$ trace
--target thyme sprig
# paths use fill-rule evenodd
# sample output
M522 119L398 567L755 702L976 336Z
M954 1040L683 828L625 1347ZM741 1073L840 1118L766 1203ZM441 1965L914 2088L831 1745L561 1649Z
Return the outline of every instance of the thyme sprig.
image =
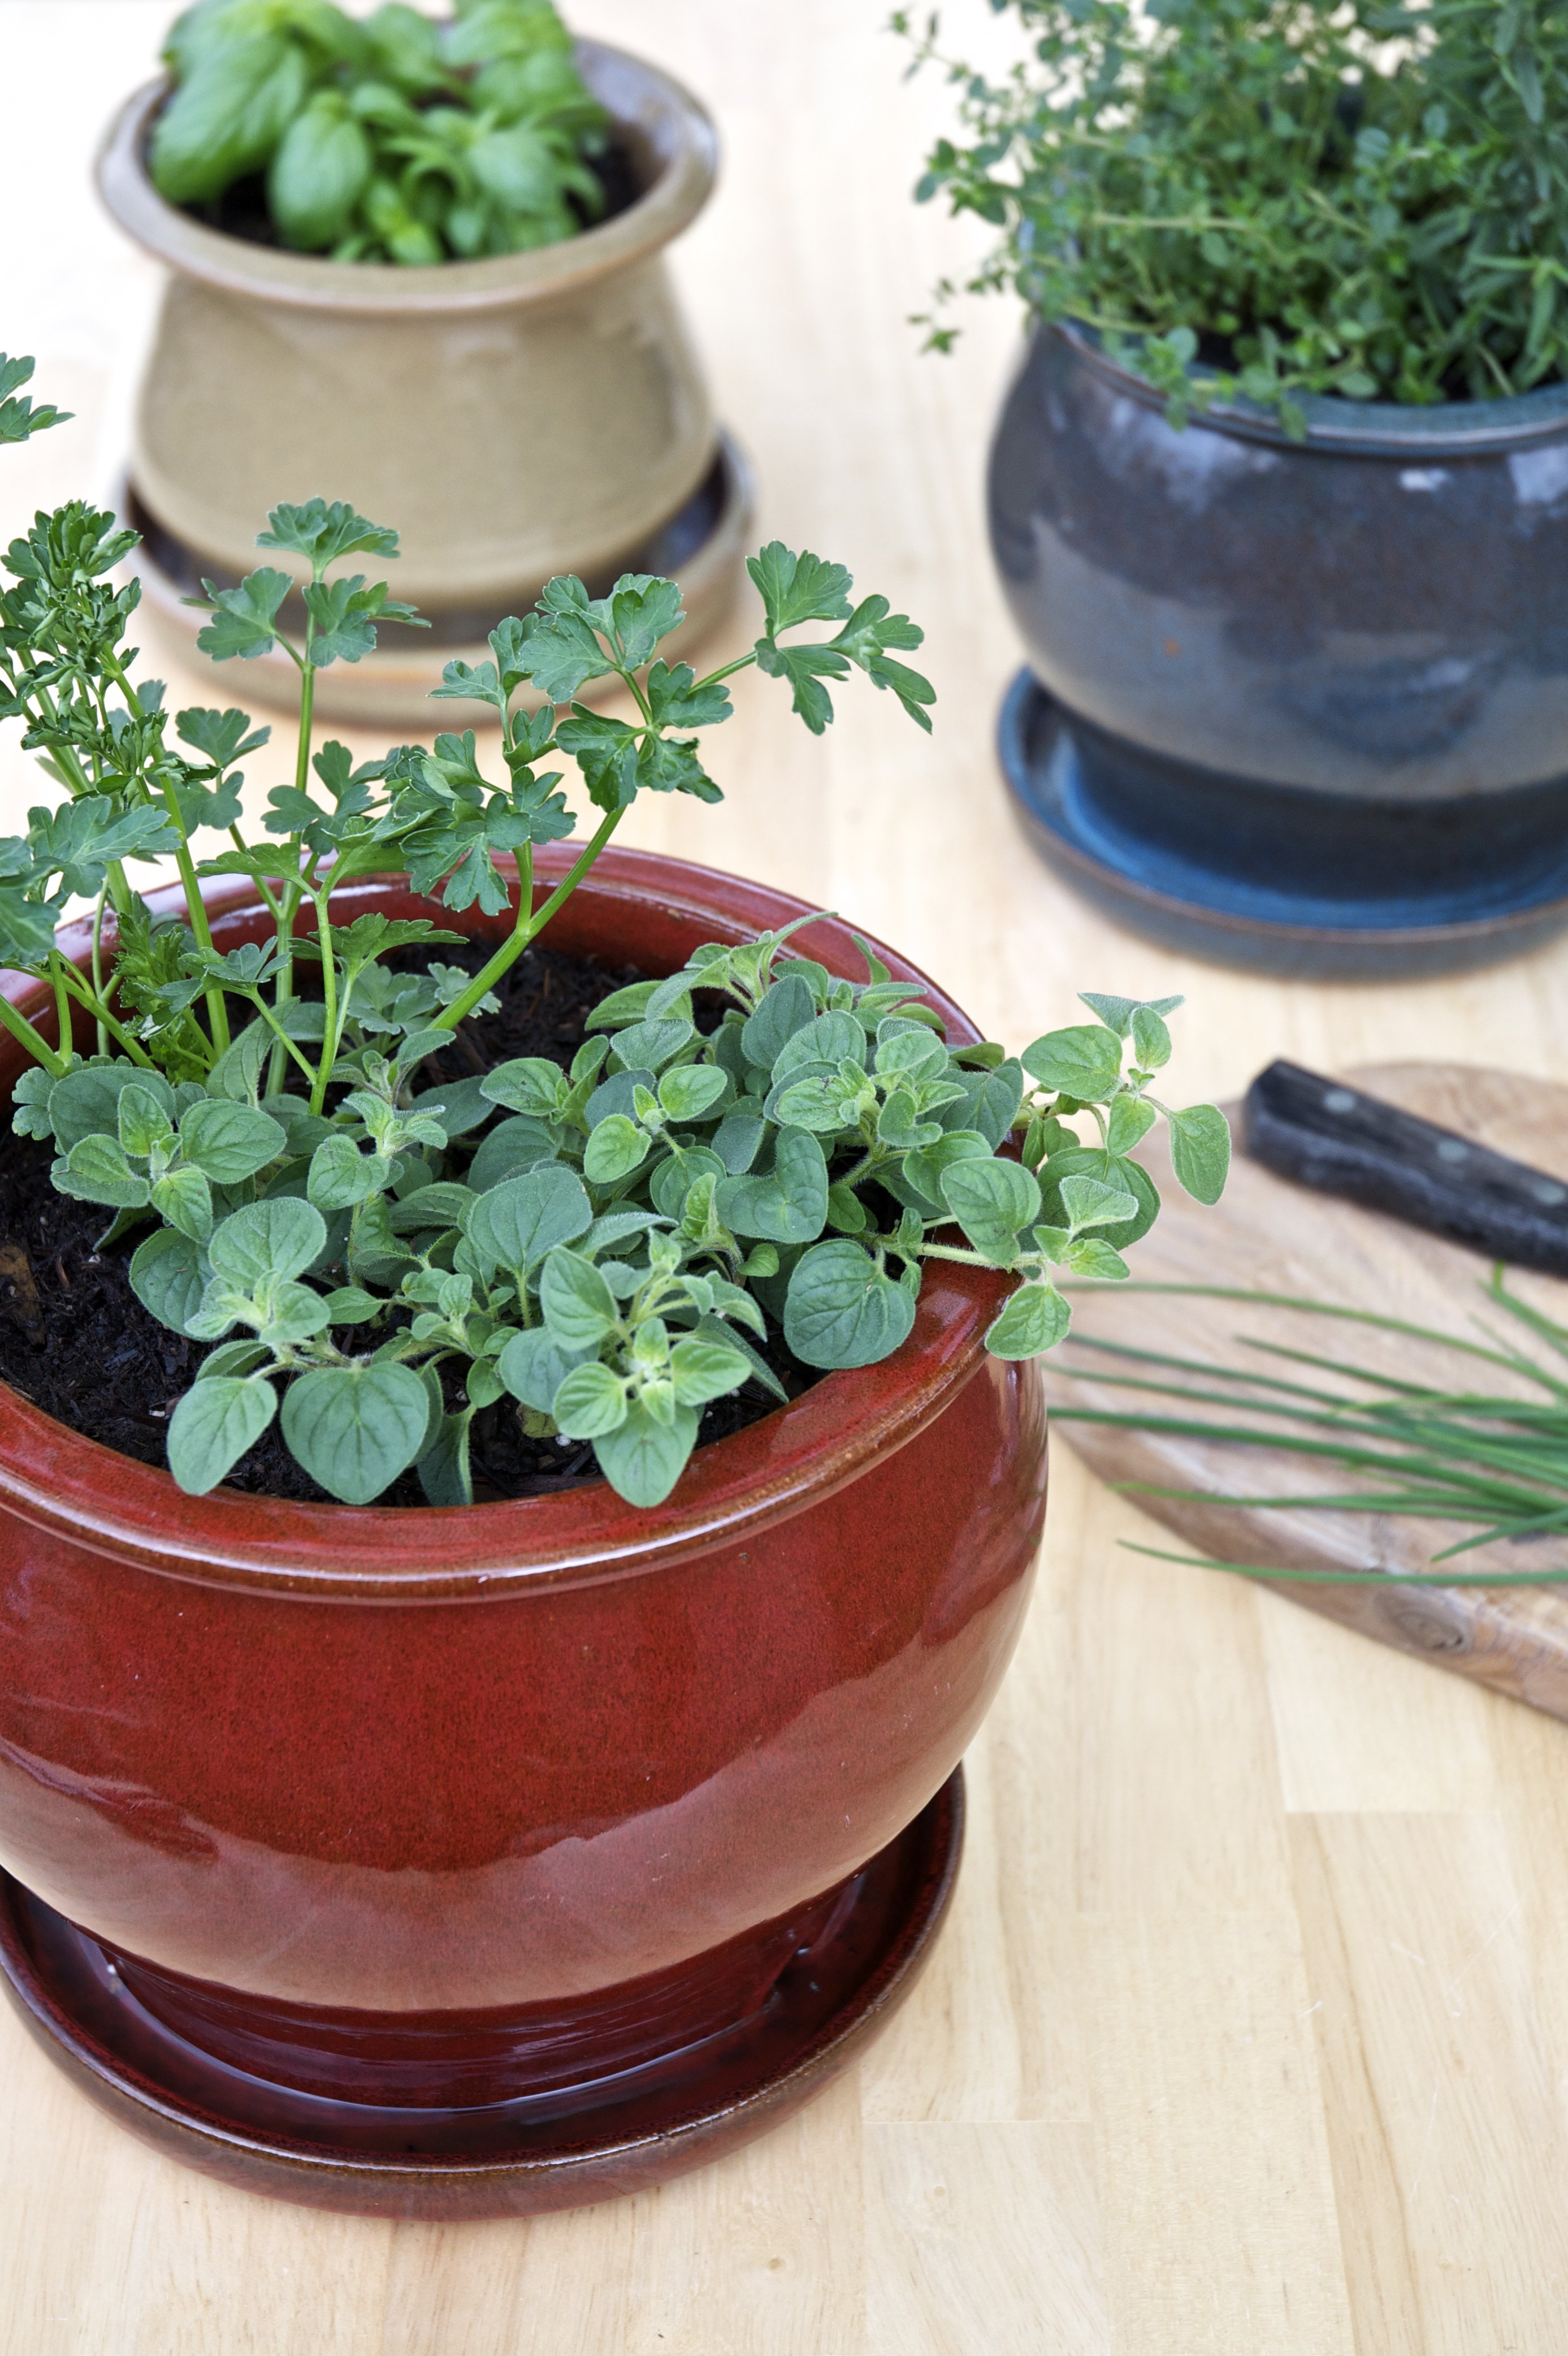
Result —
M892 23L912 45L914 65L936 64L955 87L962 133L934 144L916 195L975 214L1002 232L970 289L1013 289L1042 320L1079 320L1167 395L1171 415L1238 390L1302 433L1301 392L1415 403L1509 396L1568 374L1568 16L1550 0L989 0L994 14L1016 16L1027 52L1001 75L974 70L944 48L939 17L900 9ZM933 344L951 343L954 328L928 319Z

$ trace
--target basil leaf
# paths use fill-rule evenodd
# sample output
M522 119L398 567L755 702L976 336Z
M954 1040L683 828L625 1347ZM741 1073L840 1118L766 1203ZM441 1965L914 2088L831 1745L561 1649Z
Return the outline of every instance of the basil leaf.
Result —
M373 173L373 153L365 130L348 111L338 91L321 91L290 125L273 156L268 177L268 200L273 220L285 244L304 251L325 249L343 235Z
M303 49L284 37L265 36L218 45L203 54L159 116L153 135L150 162L155 185L170 204L187 206L214 200L236 179L263 167L304 101L310 73Z

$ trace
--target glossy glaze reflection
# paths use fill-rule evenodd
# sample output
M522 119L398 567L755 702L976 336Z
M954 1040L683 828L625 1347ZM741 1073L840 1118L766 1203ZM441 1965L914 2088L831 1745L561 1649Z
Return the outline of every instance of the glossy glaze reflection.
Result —
M1037 675L1062 707L1128 746L1223 776L1330 794L1411 804L1564 782L1568 748L1568 387L1500 402L1421 411L1318 402L1307 405L1315 430L1327 419L1339 438L1296 445L1265 424L1219 414L1173 429L1157 397L1075 335L1051 328L1033 337L998 424L988 473L992 537L1005 590Z
M91 2098L155 2149L239 2187L312 2206L390 2218L474 2219L539 2213L643 2190L731 2150L788 2116L846 2070L892 2016L919 1977L950 1905L963 1845L963 1773L959 1769L911 1826L816 1912L821 1929L777 1971L761 2008L696 2045L657 2054L650 2067L555 2086L546 2096L420 2108L371 2075L339 2092L307 2093L221 2060L169 2027L130 1989L125 1964L0 1874L0 1978L33 2036ZM595 2034L616 2009L632 2036L654 2037L662 2024L645 1981L624 1991L622 2005L593 2007ZM496 2032L441 2014L412 2033L429 2045L496 2049ZM341 2071L344 2046L364 2052L367 2017L339 2016L330 2054L315 2023L308 2060ZM411 2035L396 2025L369 2033L383 2049ZM228 1999L234 2016L257 2008Z

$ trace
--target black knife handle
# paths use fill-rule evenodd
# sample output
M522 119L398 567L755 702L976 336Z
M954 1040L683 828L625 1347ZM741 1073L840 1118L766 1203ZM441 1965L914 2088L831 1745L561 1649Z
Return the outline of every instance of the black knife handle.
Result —
M1275 1061L1253 1081L1243 1105L1244 1148L1252 1157L1283 1176L1381 1211L1512 1263L1557 1275L1568 1275L1568 1183L1349 1087L1284 1061Z

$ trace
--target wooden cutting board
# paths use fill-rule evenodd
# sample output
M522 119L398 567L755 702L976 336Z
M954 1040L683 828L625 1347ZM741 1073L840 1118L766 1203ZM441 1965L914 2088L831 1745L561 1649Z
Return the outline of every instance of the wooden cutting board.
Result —
M1568 1583L1535 1588L1445 1588L1411 1585L1401 1574L1422 1570L1459 1531L1438 1522L1276 1506L1221 1506L1209 1501L1216 1491L1270 1496L1344 1493L1345 1475L1282 1451L1061 1420L1055 1429L1106 1481L1172 1484L1202 1493L1192 1501L1141 1496L1136 1502L1177 1536L1179 1552L1288 1569L1380 1571L1375 1585L1280 1583L1278 1590L1313 1610L1563 1719L1568 1719ZM1379 1214L1281 1179L1238 1152L1223 1202L1208 1211L1176 1189L1164 1148L1153 1141L1142 1152L1164 1198L1160 1221L1135 1252L1135 1276L1147 1282L1223 1285L1335 1301L1485 1340L1475 1321L1519 1343L1523 1330L1482 1297L1491 1265L1481 1256ZM1076 1294L1074 1334L1311 1382L1316 1376L1248 1348L1242 1336L1366 1364L1420 1381L1482 1388L1507 1378L1451 1355L1299 1312L1179 1294L1104 1289ZM1370 1093L1568 1180L1568 1087L1484 1068L1412 1063L1363 1066L1343 1076ZM1071 1340L1043 1363L1051 1405L1186 1414L1180 1400L1134 1394L1093 1378L1098 1369L1149 1373ZM1535 1569L1568 1561L1568 1539L1540 1538L1478 1548L1461 1559L1465 1571ZM1568 1323L1568 1282L1510 1269L1509 1290ZM1237 1107L1229 1107L1233 1135L1241 1136Z

